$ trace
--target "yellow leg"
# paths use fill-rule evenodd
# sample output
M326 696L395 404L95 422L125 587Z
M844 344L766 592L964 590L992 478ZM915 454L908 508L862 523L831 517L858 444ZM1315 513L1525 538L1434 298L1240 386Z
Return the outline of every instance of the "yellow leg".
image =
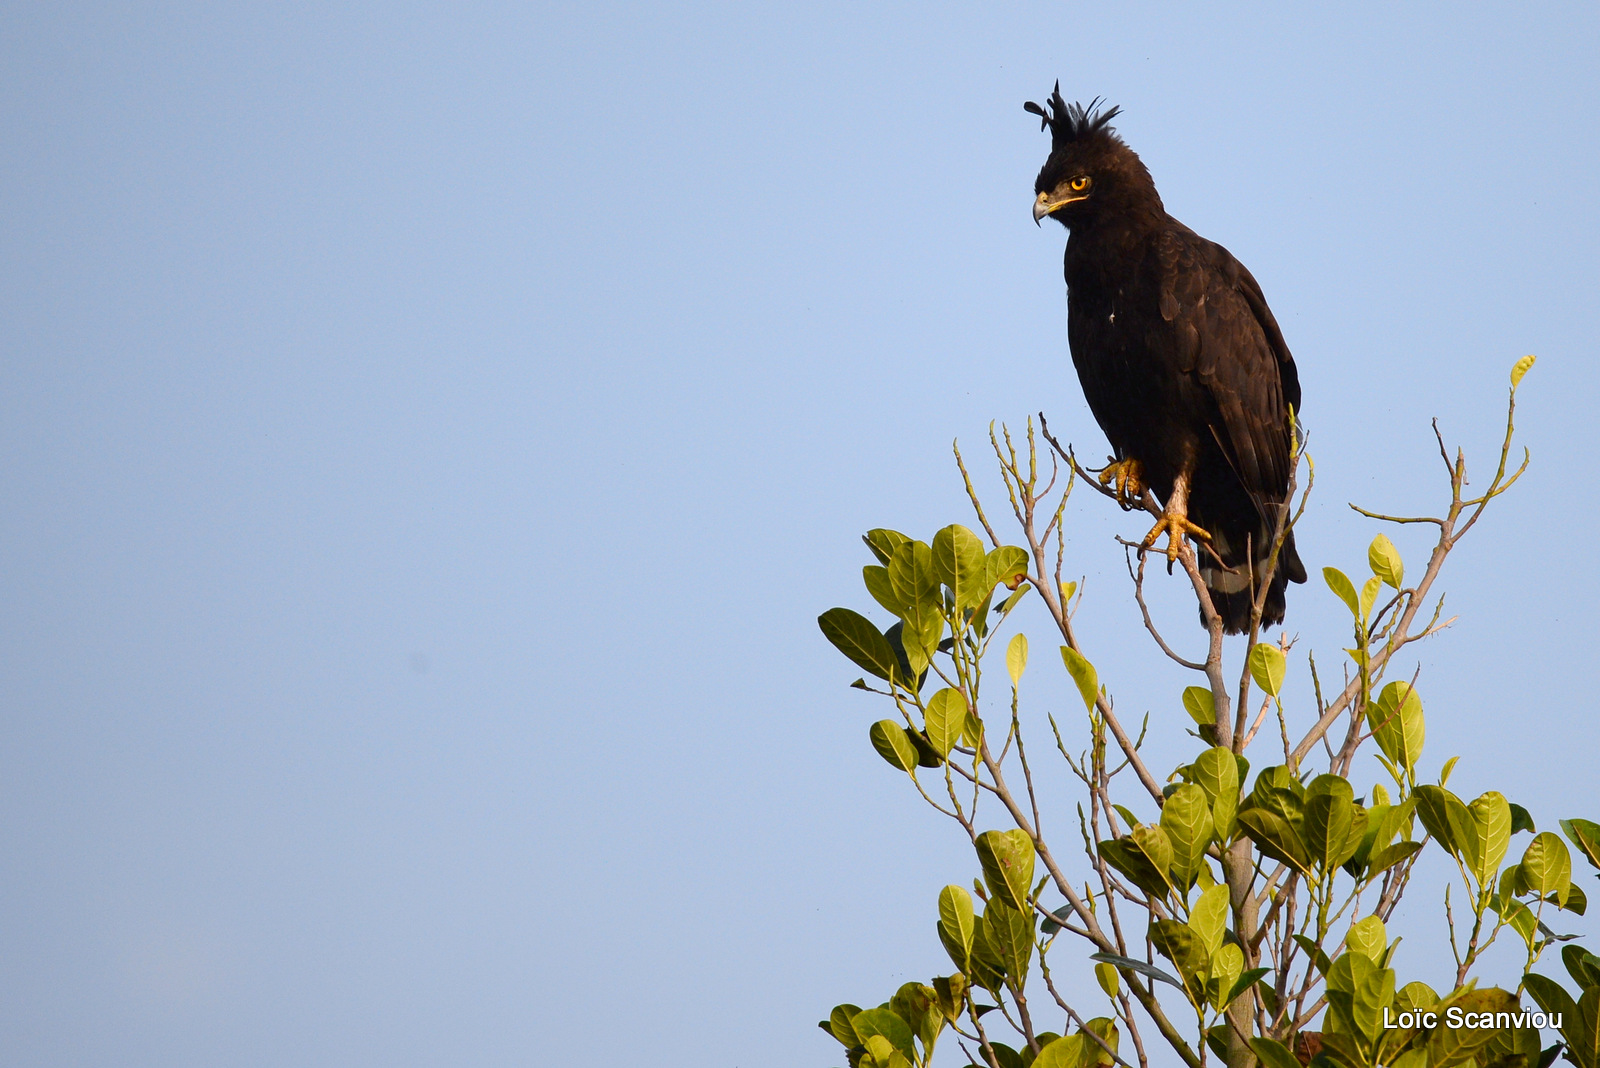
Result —
M1162 516L1142 541L1141 549L1151 548L1164 531L1169 539L1165 552L1169 562L1175 561L1179 555L1184 537L1208 541L1212 538L1208 531L1189 521L1187 514L1187 500L1189 476L1187 471L1175 479L1173 489L1167 500Z
M1140 461L1130 458L1109 465L1098 474L1098 481L1103 486L1112 486L1119 504L1126 508L1134 506L1143 495L1146 485L1143 480L1143 469Z

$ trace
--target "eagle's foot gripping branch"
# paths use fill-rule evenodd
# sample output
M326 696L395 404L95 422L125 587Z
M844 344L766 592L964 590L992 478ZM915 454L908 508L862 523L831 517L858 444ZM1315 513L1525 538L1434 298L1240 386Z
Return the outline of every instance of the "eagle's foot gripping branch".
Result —
M1191 537L1199 541L1211 541L1211 535L1206 530L1191 522L1183 512L1168 509L1141 542L1141 551L1151 548L1165 531L1168 538L1165 554L1169 563L1177 560L1185 537Z
M1121 461L1113 462L1099 472L1098 481L1103 486L1111 486L1119 503L1125 510L1137 507L1147 487L1143 479L1143 467L1139 460L1129 458Z

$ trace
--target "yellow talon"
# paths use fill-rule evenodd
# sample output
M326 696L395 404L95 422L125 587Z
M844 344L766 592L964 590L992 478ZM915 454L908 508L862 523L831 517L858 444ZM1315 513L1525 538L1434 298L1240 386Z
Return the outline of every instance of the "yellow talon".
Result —
M1142 541L1141 546L1142 550L1151 548L1164 531L1167 535L1169 541L1164 553L1170 563L1177 560L1185 536L1207 541L1212 540L1209 532L1189 521L1184 513L1173 511L1166 511Z
M1098 480L1102 486L1112 485L1118 503L1126 509L1133 506L1144 494L1146 486L1143 480L1143 467L1139 460L1130 458L1110 464L1099 473Z

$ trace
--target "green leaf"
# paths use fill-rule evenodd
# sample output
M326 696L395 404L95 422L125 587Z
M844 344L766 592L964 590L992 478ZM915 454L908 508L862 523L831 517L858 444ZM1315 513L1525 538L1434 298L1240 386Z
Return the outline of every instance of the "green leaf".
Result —
M1302 1068L1301 1063L1287 1047L1270 1038L1251 1038L1248 1043L1259 1059L1263 1068Z
M1087 709L1092 710L1095 705L1099 689L1097 674L1092 664L1078 652L1067 646L1061 646L1061 653L1065 666L1076 684Z
M987 636L990 624L990 616L995 588L991 587L990 591L976 608L968 609L962 614L970 628L970 633L979 638L983 638Z
M970 974L974 981L987 988L992 988L992 984L978 974L982 967L974 959L973 953L976 945L976 936L972 945L964 946L956 940L942 923L936 923L936 932L940 941L952 962L958 970L958 974L965 973Z
M1565 905L1571 883L1571 858L1568 849L1558 836L1548 831L1537 834L1527 848L1521 862L1522 879L1529 888L1542 897L1548 894L1555 894L1559 905Z
M1354 855L1344 866L1346 871L1357 879L1370 879L1375 875L1367 870L1375 854L1381 854L1414 810L1415 802L1408 799L1399 806L1390 805L1387 800L1387 793L1379 786L1374 786L1373 796L1381 799L1367 810L1367 822L1365 834Z
M1392 761L1413 772L1422 750L1425 739L1425 722L1420 697L1408 682L1391 682L1383 689L1368 716L1374 739L1384 754Z
M1040 929L1042 934L1048 936L1053 935L1061 930L1063 924L1071 921L1076 913L1071 904L1065 904L1051 911L1048 917L1041 922Z
M1223 943L1229 907L1229 891L1225 885L1218 885L1201 894L1190 911L1189 926L1208 957L1216 952Z
M906 654L911 670L920 676L935 652L944 629L944 606L939 595L938 580L933 564L931 549L925 543L907 540L896 547L886 568L892 597L902 606L898 612L904 624L902 636Z
M904 640L905 622L901 620L896 622L883 633L895 658L895 662L899 673L896 680L907 689L920 692L927 675L927 653L920 648L917 641L912 641L917 650L909 655ZM917 658L918 663L913 667L912 657Z
M923 732L915 730L907 729L907 736L916 751L918 767L933 768L941 767L945 761L945 757L936 751Z
M1322 1050L1313 1061L1321 1068L1331 1068L1331 1066L1366 1065L1372 1061L1367 1048L1372 1044L1359 1037L1356 1026L1344 1011L1330 1006L1321 1034Z
M1243 971L1226 995L1220 1007L1224 1009L1272 970L1263 966Z
M862 539L882 565L887 565L899 545L911 540L905 535L899 532L883 528L876 528L866 533Z
M1191 773L1196 784L1203 789L1210 803L1215 837L1224 844L1232 838L1239 801L1240 786L1238 764L1232 752L1224 747L1217 746L1202 752L1191 766Z
M1440 777L1438 785L1442 787L1446 785L1453 769L1460 757L1458 755L1450 758L1445 762L1441 770Z
M1159 870L1130 837L1100 841L1098 847L1101 858L1140 889L1157 899L1164 898L1169 891L1169 886L1164 869Z
M1361 620L1362 616L1356 592L1349 578L1340 570L1330 567L1324 567L1323 572L1325 581L1329 587L1346 605L1356 619Z
M1280 815L1298 826L1303 816L1303 803L1305 788L1287 766L1279 765L1263 769L1258 776L1242 808L1264 808Z
M1250 808L1237 813L1238 823L1256 844L1260 851L1272 859L1291 865L1308 878L1312 877L1312 865L1306 846L1293 825L1276 813L1263 808Z
M1486 1051L1477 1057L1480 1064L1497 1064L1501 1068L1519 1064L1531 1065L1539 1053L1538 1031L1530 1027L1518 1029L1514 1024L1509 1027L1491 1029L1489 1033L1490 1040ZM1479 1003L1479 1011L1519 1013L1522 1009L1521 1001L1518 993L1497 988L1474 992L1485 995L1485 1000ZM1501 1058L1509 1058L1509 1064Z
M1326 976L1332 967L1331 962L1321 947L1314 941L1303 935L1295 934L1292 938L1310 958L1320 974Z
M1413 1049L1409 1051L1421 1054L1423 1059L1419 1064L1415 1058L1408 1059L1404 1051L1420 1035L1420 1028L1385 1027L1374 1049L1377 1061L1393 1068L1426 1068L1425 1052ZM1532 1065L1519 1065L1518 1068L1532 1068ZM1499 1068L1511 1068L1507 1064Z
M1537 920L1533 913L1523 904L1513 898L1504 898L1496 895L1491 898L1490 904L1505 923L1513 928L1531 947L1537 934Z
M873 1035L881 1036L894 1048L909 1056L913 1053L913 1033L909 1024L890 1008L875 1008L862 1011L853 1018L852 1025L865 1044Z
M1600 825L1586 819L1569 819L1560 821L1559 825L1592 866L1600 869Z
M890 1001L890 1008L908 1024L916 1037L921 1040L923 1051L932 1050L945 1022L945 1017L939 1006L938 994L932 986L913 981L902 984Z
M1258 643L1251 649L1248 660L1250 672L1257 685L1267 694L1276 697L1280 692L1286 670L1286 659L1282 651L1276 647L1266 643Z
M1120 969L1129 969L1153 979L1167 983L1182 990L1183 986L1181 981L1158 968L1136 959L1105 953L1092 954L1090 959L1112 965Z
M990 942L987 929L980 916L975 925L974 936L969 959L969 977L979 985L993 992L1000 990L1006 971L1006 964L997 947Z
M1228 943L1221 946L1211 954L1206 984L1208 1001L1220 1012L1229 1004L1235 984L1242 978L1244 960L1242 951L1237 944Z
M904 727L892 720L885 719L873 724L870 731L871 743L883 759L900 770L909 773L918 765L918 755L915 746Z
M1396 991L1396 1007L1402 1011L1411 1011L1430 1008L1438 1004L1439 996L1428 984L1415 980Z
M908 668L919 678L923 675L937 650L945 629L945 619L940 608L924 604L908 606L903 613L900 633Z
M1568 896L1564 903L1556 901L1553 894L1545 899L1557 904L1564 910L1580 916L1585 915L1587 904L1586 895L1578 883L1574 882L1569 884Z
M1197 686L1190 686L1185 689L1182 696L1182 702L1185 709L1200 726L1214 726L1216 717L1213 693L1208 688Z
M1007 668L1014 686L1018 686L1022 675L1026 669L1028 654L1028 640L1025 634L1017 633L1009 642L1006 653L1006 660Z
M1373 1042L1379 1037L1383 1025L1382 1010L1392 1004L1394 997L1394 971L1381 967L1362 953L1345 953L1335 960L1328 973L1326 989L1331 1012L1351 1031ZM1340 1029L1325 1027L1325 1031Z
M983 734L983 726L981 720L969 709L968 713L963 722L960 740L963 745L975 749L980 745Z
M1351 925L1346 938L1346 946L1349 951L1361 953L1375 962L1381 962L1388 944L1384 924L1378 916L1373 915L1357 921Z
M969 710L965 699L959 690L952 688L943 688L934 694L927 703L925 714L926 731L929 742L941 757L946 757L959 739Z
M993 1052L994 1057L1000 1068L1027 1068L1017 1051L1002 1042L990 1041L990 1048Z
M1376 597L1382 585L1381 580L1375 576L1365 581L1359 596L1359 601L1361 612L1361 618L1365 619L1369 616L1375 603Z
M1600 985L1600 957L1576 945L1564 946L1561 952L1562 959L1570 974L1582 990Z
M884 635L866 618L847 608L838 607L829 610L818 617L819 627L830 642L853 662L876 677L887 681L899 675L893 651Z
M1172 844L1164 828L1158 825L1145 825L1132 827L1127 835L1164 877L1171 869L1174 852Z
M1365 873L1367 879L1373 879L1421 850L1423 843L1402 841L1372 852L1369 857Z
M966 968L965 954L970 953L973 942L976 922L972 898L962 886L948 885L941 890L938 900L939 925L963 951L963 959L956 961L958 967Z
M926 543L908 540L896 547L886 567L892 594L902 605L938 609L942 607L938 593L939 578L934 566L931 548Z
M862 1041L854 1029L851 1020L862 1011L859 1007L851 1004L841 1004L833 1009L828 1020L821 1022L820 1026L848 1049L861 1045Z
M1575 1023L1564 1022L1562 1033L1572 1051L1577 1053L1588 1067L1600 1062L1600 988L1588 988L1578 1000L1578 1017Z
M1465 1064L1475 1053L1489 1042L1496 1032L1492 1029L1438 1026L1429 1033L1427 1044L1430 1065L1439 1068ZM1445 1000L1445 1007L1458 1006L1465 1012L1517 1012L1517 1001L1514 994L1495 988L1466 990Z
M1171 869L1175 884L1185 890L1192 885L1205 861L1206 851L1213 835L1213 821L1205 790L1196 784L1186 783L1178 786L1165 801L1161 813L1160 824L1172 846Z
M1416 813L1426 830L1450 852L1466 860L1471 855L1463 851L1471 848L1469 841L1472 837L1472 820L1464 803L1451 792L1442 786L1425 785L1417 787L1413 795L1417 803Z
M1302 834L1309 858L1315 866L1330 871L1341 865L1354 854L1365 832L1366 812L1353 803L1353 791L1347 779L1335 775L1320 775L1306 789Z
M1480 886L1493 886L1508 847L1511 833L1511 817L1509 803L1503 795L1496 791L1487 791L1467 806L1473 822L1473 844L1471 848L1472 862L1470 866Z
M1079 1029L1075 1037L1083 1037L1083 1068L1108 1068L1115 1063L1114 1057L1096 1041L1094 1036L1098 1036L1114 1053L1119 1047L1119 1033L1114 1021L1106 1017L1097 1017L1086 1020L1084 1026Z
M868 565L863 568L863 580L869 592L879 604L898 617L906 607L895 597L889 581L887 567L879 565Z
M999 607L995 610L1002 619L1009 614L1026 595L1030 587L1025 583L1010 594Z
M960 525L950 525L934 535L932 546L933 566L939 580L950 589L958 609L972 608L981 603L993 587L984 585L986 570L986 555L981 540L969 529Z
M1368 558L1371 569L1374 575L1396 590L1401 588L1403 580L1403 562L1398 551L1388 537L1380 533L1374 539L1369 547Z
M1019 828L1004 832L995 830L984 832L977 837L976 848L985 879L992 895L1016 909L1026 912L1031 911L1030 894L1035 864L1035 848L1028 835Z
M1514 364L1510 374L1510 379L1513 390L1519 385L1523 377L1536 361L1536 355L1529 354L1522 357Z
M1525 880L1523 871L1520 864L1507 866L1501 873L1497 893L1502 898L1507 898L1525 895L1531 892Z
M1185 988L1197 1002L1203 997L1202 973L1209 961L1209 956L1190 926L1179 921L1168 919L1155 919L1149 926L1147 936L1155 949L1172 962L1185 982Z
M1225 1063L1228 1053L1228 1039L1231 1031L1226 1023L1220 1023L1207 1028L1203 1033L1205 1045L1214 1053L1219 1062ZM1316 1068L1327 1068L1327 1066L1319 1064Z
M1026 978L1034 944L1033 914L1013 908L998 900L991 900L986 907L982 921L984 939L1003 961L1007 975L1016 988L1020 989Z
M959 1020L964 1006L964 998L968 988L966 976L959 971L948 977L933 977L932 984L936 993L940 1009L948 1020L952 1022Z
M1071 1036L1059 1038L1042 1048L1032 1063L1032 1068L1079 1068L1087 1051L1085 1038L1081 1035L1076 1034Z
M1579 1013L1578 1006L1569 993L1558 983L1542 975L1529 972L1524 977L1524 988L1538 1005L1548 1014L1562 1013L1564 1023L1578 1018Z
M983 584L988 590L992 590L998 585L1003 585L1010 590L1016 590L1027 577L1028 553L1019 546L1001 546L989 552L985 560L985 573Z
M1117 997L1120 990L1120 976L1115 966L1108 962L1102 961L1095 964L1095 973L1098 984L1107 996L1113 998Z
M901 1068L908 1063L904 1054L895 1049L887 1038L875 1034L866 1037L863 1044L863 1052L858 1063L858 1068Z
M1513 802L1511 806L1512 820L1512 832L1513 836L1521 831L1526 831L1537 834L1537 828L1531 815L1526 808Z

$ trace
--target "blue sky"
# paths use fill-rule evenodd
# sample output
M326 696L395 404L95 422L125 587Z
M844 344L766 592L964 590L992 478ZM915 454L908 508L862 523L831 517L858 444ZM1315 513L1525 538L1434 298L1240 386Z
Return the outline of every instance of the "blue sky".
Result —
M936 890L977 873L964 846L869 749L866 725L882 715L814 626L825 607L866 607L859 533L884 524L921 536L969 517L948 453L958 438L978 471L987 425L1039 412L1091 457L1105 452L1066 356L1060 228L1031 225L1031 184L1049 144L1020 104L1049 92L1109 99L1176 217L1229 248L1258 276L1298 359L1319 485L1299 540L1308 565L1359 568L1374 528L1344 505L1427 511L1443 490L1429 418L1487 475L1512 361L1537 352L1518 410L1532 470L1459 550L1444 581L1460 623L1420 652L1430 770L1458 752L1457 792L1500 788L1539 819L1600 814L1594 783L1593 552L1600 141L1593 5L985 5L546 5L14 5L1 15L0 449L0 852L0 1039L13 1065L558 1064L618 1055L662 1065L825 1065L840 1059L814 1022L839 1000L868 1004L947 965L932 934ZM1171 727L1185 680L1150 662L1112 539L1132 521L1084 493L1069 504L1069 569L1086 577L1085 644L1120 703ZM1290 590L1289 627L1332 663L1346 638L1335 598L1315 584ZM1410 976L1444 982L1435 886L1423 882L1405 912ZM1038 711L1063 707L1041 613L1018 613L1036 648ZM1186 635L1191 613L1169 586L1157 606ZM1415 566L1426 546L1408 530L1394 539Z

